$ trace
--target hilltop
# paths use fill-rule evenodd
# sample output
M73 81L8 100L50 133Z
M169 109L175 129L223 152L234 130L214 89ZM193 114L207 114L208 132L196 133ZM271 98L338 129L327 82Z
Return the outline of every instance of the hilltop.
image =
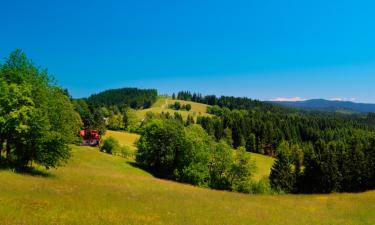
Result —
M159 96L154 104L149 108L138 110L137 111L138 118L142 120L146 115L148 111L157 114L161 114L162 112L166 113L170 113L172 115L175 113L180 113L184 120L185 119L190 115L194 117L195 118L198 116L209 116L211 115L207 113L207 109L208 105L201 103L200 103L189 101L172 99L171 97L161 96ZM188 111L184 110L177 110L170 108L169 109L169 105L176 103L174 102L178 102L184 105L190 104L192 109Z

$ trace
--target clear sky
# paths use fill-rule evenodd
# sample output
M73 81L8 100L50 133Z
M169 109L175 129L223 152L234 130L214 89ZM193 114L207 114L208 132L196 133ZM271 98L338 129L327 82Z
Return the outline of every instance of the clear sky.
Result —
M199 0L181 1L145 0L124 1L38 0L34 1L0 0L0 57L3 58L16 48L20 48L40 66L48 68L50 73L54 75L62 86L67 87L74 97L81 97L110 88L127 87L157 88L160 94L188 90L209 94L243 96L264 100L289 98L304 99L314 98L339 99L350 99L360 102L375 102L374 86L375 82L375 1L322 0L290 1L271 0L245 1Z

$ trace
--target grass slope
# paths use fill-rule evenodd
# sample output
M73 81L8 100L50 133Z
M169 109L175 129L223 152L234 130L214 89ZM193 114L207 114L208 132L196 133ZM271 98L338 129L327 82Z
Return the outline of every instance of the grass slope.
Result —
M180 113L184 119L186 119L188 115L192 115L195 118L200 115L209 116L211 115L206 113L208 105L203 104L194 102L179 100L172 100L170 97L160 96L159 95L158 99L154 105L150 108L142 110L137 110L137 114L140 120L142 120L145 116L147 112L152 112L156 114L160 114L163 112L168 112L172 115L176 112ZM192 108L190 111L179 110L175 110L168 108L168 105L173 104L177 101L184 105L189 104L191 104Z
M375 192L368 192L359 194L295 195L268 196L264 195L250 195L210 190L158 179L141 170L131 166L126 160L103 153L94 148L73 146L73 157L65 167L49 171L50 177L44 177L16 174L9 171L0 171L0 224L39 224L179 224L350 224L375 224Z
M107 130L104 136L104 140L105 139L109 137L112 137L118 140L120 144L120 145L129 147L132 150L136 150L135 143L135 141L139 139L140 136L138 134L130 133L126 132L116 131Z

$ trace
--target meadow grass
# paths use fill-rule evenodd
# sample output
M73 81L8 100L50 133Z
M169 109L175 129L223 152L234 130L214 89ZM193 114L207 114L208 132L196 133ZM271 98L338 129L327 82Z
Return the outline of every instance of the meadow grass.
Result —
M134 167L125 159L99 152L97 148L73 146L73 156L67 165L61 168L47 171L51 176L46 177L38 176L22 175L6 170L0 171L0 224L105 224L375 224L375 191L357 194L299 195L250 195L205 189L155 178L146 172Z
M256 165L256 169L254 174L253 179L258 181L259 180L264 177L268 177L270 173L271 168L275 160L274 158L267 156L259 154L253 153L249 153L252 161L253 160L254 160Z
M147 112L152 112L156 114L161 114L162 112L166 113L168 112L173 116L175 112L176 112L180 113L183 118L184 119L185 119L190 115L194 117L195 118L198 116L211 116L210 114L206 113L208 105L205 104L188 101L178 100L172 100L172 98L164 96L159 96L157 100L153 105L153 106L147 109L139 110L137 110L137 115L140 120L141 120L146 117L145 116ZM189 104L193 107L191 109L190 111L170 109L168 106L175 103L177 101L184 105Z
M105 139L109 137L112 137L118 140L120 144L120 145L125 146L134 151L135 149L136 151L135 143L139 138L140 136L137 134L127 132L119 131L115 131L107 130L103 138Z

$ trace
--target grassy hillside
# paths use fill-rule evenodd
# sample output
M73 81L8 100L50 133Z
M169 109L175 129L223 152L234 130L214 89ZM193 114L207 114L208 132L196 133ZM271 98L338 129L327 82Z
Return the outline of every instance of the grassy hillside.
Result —
M356 194L302 195L268 196L242 194L210 190L158 179L141 170L131 166L126 160L99 152L96 148L74 146L73 151L73 157L65 167L48 171L49 177L16 174L9 171L0 171L0 224L133 224L373 224L375 220L375 192Z
M204 115L208 116L210 115L206 113L207 109L207 105L199 103L187 101L179 100L173 100L169 97L159 96L158 99L152 107L147 109L137 111L137 115L141 121L145 116L147 112L152 112L156 114L160 114L163 112L168 112L172 115L176 112L180 113L184 119L186 119L188 115L192 115L195 119L198 115ZM173 104L177 101L184 105L188 104L191 104L192 108L190 111L179 110L175 110L168 108L168 105Z
M104 138L105 139L109 137L112 137L118 140L120 144L120 145L129 147L130 149L134 150L136 149L135 145L135 141L139 139L139 135L138 134L130 133L126 132L116 131L107 130L105 135Z

